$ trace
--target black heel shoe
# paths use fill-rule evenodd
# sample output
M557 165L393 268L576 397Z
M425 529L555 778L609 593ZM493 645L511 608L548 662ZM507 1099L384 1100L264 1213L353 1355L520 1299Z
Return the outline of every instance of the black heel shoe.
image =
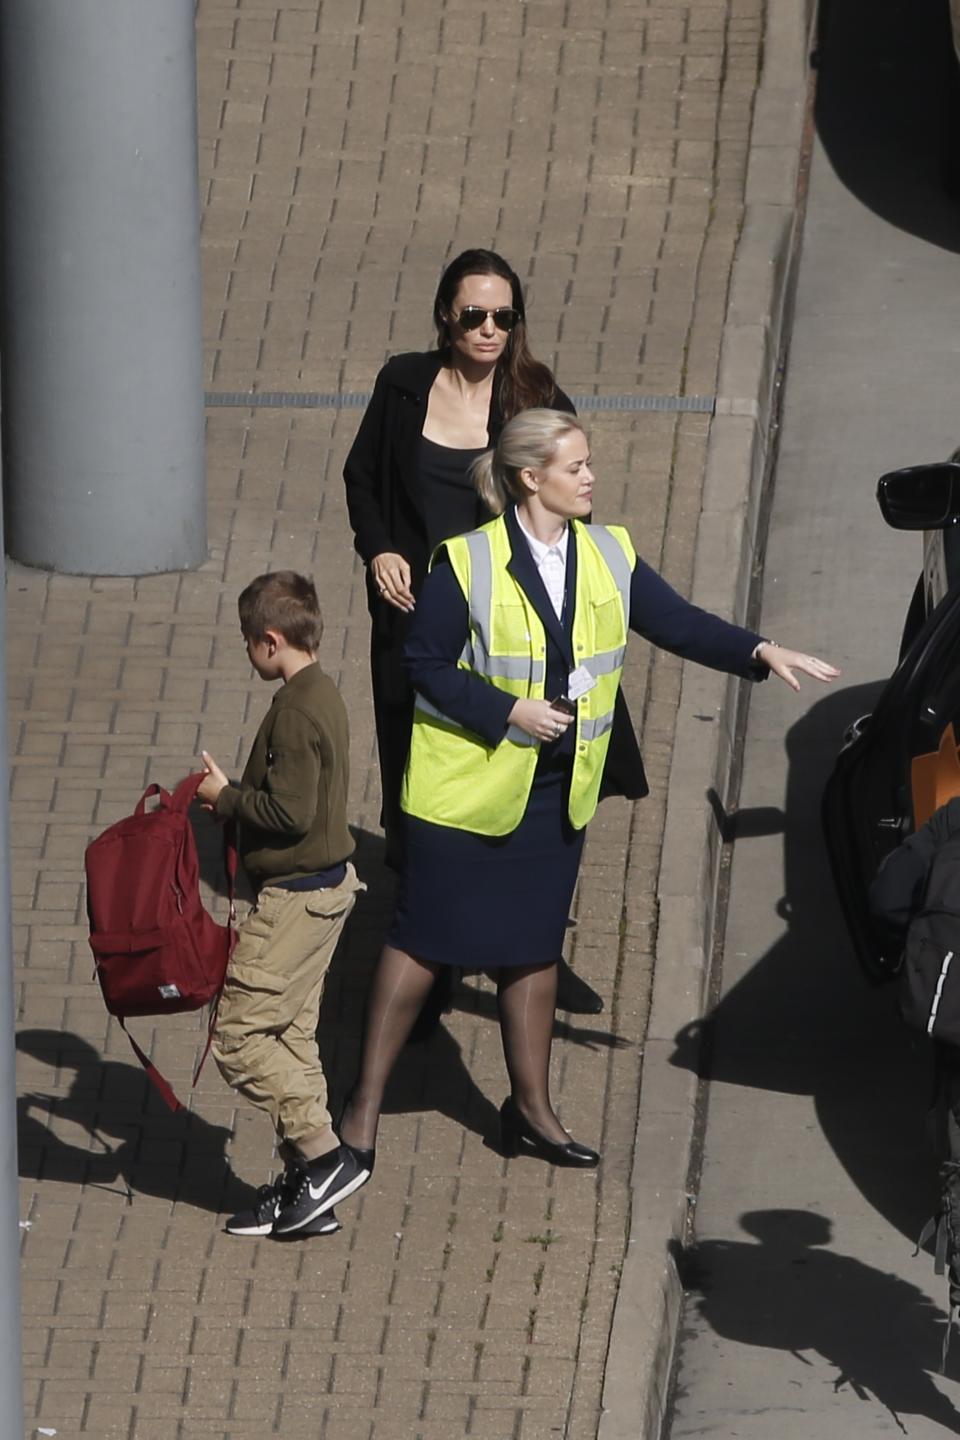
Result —
M562 957L558 960L557 979L557 993L555 1007L557 1011L582 1014L600 1014L604 1008L603 998L575 972Z
M516 1121L516 1112L507 1099L503 1104L500 1110L500 1127L501 1153L506 1158L514 1158L519 1155L521 1147L521 1137Z
M501 1147L503 1155L508 1158L516 1157L520 1153L522 1141L527 1141L541 1157L558 1166L585 1168L594 1168L599 1164L600 1156L598 1152L571 1139L564 1143L551 1141L535 1130L516 1108L511 1097L507 1097L500 1109Z
M341 1133L344 1116L352 1097L351 1091L342 1102L338 1120L333 1126L334 1132L342 1146L352 1153L356 1160L372 1174L375 1167L376 1151L375 1147L365 1148L354 1146L342 1139Z

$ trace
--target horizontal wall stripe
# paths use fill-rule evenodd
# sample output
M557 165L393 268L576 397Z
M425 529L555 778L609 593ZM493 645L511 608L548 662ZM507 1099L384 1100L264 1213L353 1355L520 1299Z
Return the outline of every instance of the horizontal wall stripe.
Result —
M371 392L209 391L204 394L207 408L286 409L362 409L369 403ZM571 397L578 412L586 413L607 411L696 413L713 414L716 401L714 396L677 396L629 394L608 395L578 395Z

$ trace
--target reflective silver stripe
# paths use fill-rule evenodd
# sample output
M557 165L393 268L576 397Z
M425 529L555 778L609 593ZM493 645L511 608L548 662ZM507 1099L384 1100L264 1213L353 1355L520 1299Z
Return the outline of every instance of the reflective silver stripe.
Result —
M461 659L477 672L489 678L499 678L539 684L544 682L546 673L545 661L528 656L490 656L487 646L492 635L492 604L493 596L492 553L489 537L484 533L472 532L464 536L470 555L470 590L468 604L473 634L461 654Z
M521 746L536 746L539 742L533 737L519 727L510 724L507 731L505 738Z
M614 713L612 710L602 715L592 719L586 718L581 721L579 727L579 738L587 741L596 740L612 728Z
M472 670L487 678L499 678L540 683L544 681L546 672L545 661L532 659L527 656L502 656L490 657L477 636L477 643L468 640L461 652L460 660Z
M430 702L420 693L415 694L415 709L458 729L464 729L459 724L441 711ZM540 742L517 726L510 725L507 730L505 738L521 746L535 746Z
M954 951L949 951L943 960L926 1028L928 1034L932 1035L935 1024L943 990L954 955Z
M617 671L623 668L627 648L623 646L611 651L601 652L591 657L584 657L581 663L594 678Z
M487 653L482 636L476 631L472 631L466 640L459 659L465 663L471 669L483 674L487 673L488 666Z
M498 656L487 657L485 662L486 668L484 673L488 676L516 680L529 680L535 683L542 683L545 678L545 661L535 660L525 656L515 657Z
M420 711L434 718L441 720L450 725L454 725L457 723L442 712L418 692L415 695L415 709Z
M487 534L475 531L464 535L470 558L470 581L468 601L470 617L474 627L487 642L491 632L492 594L492 564L491 545Z
M630 607L631 567L627 557L619 542L605 526L589 525L584 527L596 545L614 580L620 593L624 609L625 622L629 623Z

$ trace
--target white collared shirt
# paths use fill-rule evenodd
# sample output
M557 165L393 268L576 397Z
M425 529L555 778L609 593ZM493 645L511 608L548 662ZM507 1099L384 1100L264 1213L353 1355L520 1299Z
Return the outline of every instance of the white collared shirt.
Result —
M559 540L550 547L531 535L524 525L517 508L516 517L558 619L562 616L565 594L569 526L565 525Z

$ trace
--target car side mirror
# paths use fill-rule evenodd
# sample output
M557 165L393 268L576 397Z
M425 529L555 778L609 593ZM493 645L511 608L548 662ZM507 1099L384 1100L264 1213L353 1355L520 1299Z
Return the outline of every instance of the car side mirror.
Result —
M884 520L893 528L904 530L937 530L956 522L960 516L960 464L951 461L929 465L908 467L883 475L878 482L877 498Z

